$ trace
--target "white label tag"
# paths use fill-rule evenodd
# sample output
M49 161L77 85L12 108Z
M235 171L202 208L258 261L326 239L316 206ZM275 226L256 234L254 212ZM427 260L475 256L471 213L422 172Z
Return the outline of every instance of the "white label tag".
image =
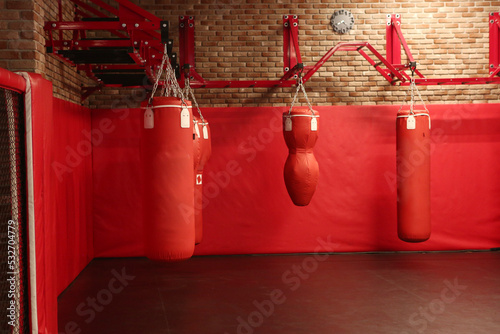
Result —
M190 114L188 108L184 107L182 107L182 110L180 115L181 117L181 128L190 128L190 121L191 123Z
M292 122L291 118L287 117L289 118L285 118L285 131L292 131Z
M197 122L194 122L193 126L195 127L195 132L197 137L200 138L200 134L199 127Z
M311 120L311 131L317 131L318 126L317 119L316 117L312 117Z
M204 139L208 139L209 135L208 137L208 128L206 124L204 124L203 127L203 137Z
M202 183L202 174L197 174L196 177L196 185L201 185Z
M429 117L429 131L431 128L431 119L429 115L428 119Z
M409 115L411 116L407 117L407 129L416 129L416 121L414 116L413 115Z
M153 129L154 127L154 114L151 108L147 108L144 114L144 128L147 129Z

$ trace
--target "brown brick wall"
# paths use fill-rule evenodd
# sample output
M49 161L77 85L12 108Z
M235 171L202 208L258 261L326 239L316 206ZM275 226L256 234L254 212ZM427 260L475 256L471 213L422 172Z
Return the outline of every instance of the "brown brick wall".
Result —
M43 27L45 21L57 19L57 1L31 0L2 0L0 4L0 67L13 71L27 71L41 74L47 79L53 82L54 96L80 104L81 84L90 82L86 77L78 74L76 69L47 54L45 48L45 34ZM65 20L71 18L73 7L68 0L63 0Z
M402 29L422 73L428 77L488 76L488 12L500 11L500 1L428 0L397 1L393 0L153 0L132 0L137 4L171 23L171 35L178 46L178 15L194 15L196 22L196 63L198 72L207 80L279 78L282 74L282 16L286 14L299 15L299 41L304 65L312 65L339 41L368 41L385 56L385 26L387 14L398 13L402 15ZM31 0L0 0L0 66L13 70L30 70L41 73L54 82L55 96L79 103L80 86L93 84L73 68L50 55L45 54L43 20L55 20L57 13L57 1ZM394 104L403 96L406 88L390 85L359 54L342 52L335 55L305 84L314 105L346 104ZM195 93L201 105L220 106L234 106L287 105L292 101L293 88L259 89L197 89ZM462 103L499 102L500 85L456 85L420 87L424 99L432 103ZM121 105L136 106L143 90L107 88L88 99L92 107L107 107ZM332 12L341 8L349 9L354 15L356 22L353 30L344 36L332 33L329 23ZM65 17L72 18L72 6L65 0Z
M54 92L54 96L66 100L79 104L81 101L81 86L93 85L93 81L81 74L73 67L51 54L46 54L45 59L45 77L53 82ZM43 14L43 22L48 21L58 21L58 10L57 1L35 0L38 3ZM63 0L63 20L72 21L74 16L74 5L68 0ZM43 24L38 26L39 36L42 37L43 44L40 46L44 46L46 35L43 29ZM71 39L72 33L68 31L64 35L66 39ZM53 36L57 38L57 34ZM45 53L45 47L43 49Z
M389 0L216 0L135 0L134 2L158 16L171 22L171 36L178 37L178 15L195 15L196 33L196 54L197 70L205 79L220 80L278 78L283 74L282 53L282 16L286 14L299 15L299 42L303 61L306 66L314 64L335 44L342 41L368 41L385 56L385 27L387 14L398 13L402 15L402 30L415 58L419 63L419 70L428 77L488 76L488 65L488 13L500 10L500 1L426 0L399 1ZM305 84L314 105L348 104L397 104L407 88L390 85L360 54L343 52L335 55ZM262 88L246 89L197 89L195 93L201 105L220 106L251 106L270 105L283 106L291 103L294 87L271 89ZM500 85L454 85L420 87L423 98L430 103L463 103L500 102ZM353 30L345 35L337 35L333 33L329 24L332 13L341 8L348 9L353 13L356 22ZM92 98L92 104L109 106L111 97L106 90ZM403 63L407 59L403 53Z

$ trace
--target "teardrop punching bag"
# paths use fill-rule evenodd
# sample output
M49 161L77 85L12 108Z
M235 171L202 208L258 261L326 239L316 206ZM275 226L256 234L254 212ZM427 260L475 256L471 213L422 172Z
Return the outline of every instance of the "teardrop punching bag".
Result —
M414 111L414 115L411 115L410 110L399 110L396 125L397 157L397 190L398 200L397 205L398 235L401 240L408 242L421 242L429 239L431 232L430 201L430 118L427 110L420 111Z
M293 107L290 113L288 112L283 113L283 132L285 141L289 150L289 154L284 167L284 178L286 187L290 197L294 204L298 206L305 206L309 204L317 186L319 175L319 166L313 152L313 148L318 138L318 123L319 115L317 111L312 111L307 107Z
M141 149L141 164L144 190L143 207L145 252L147 257L153 260L170 261L182 260L191 257L194 251L195 228L193 210L194 210L193 159L193 127L191 107L189 101L187 106L182 106L182 102L179 98L171 97L155 97L152 102L152 112L146 110L142 128ZM145 108L148 104L144 103L141 107ZM148 111L151 118L147 119Z
M211 137L209 125L205 119L201 119L196 116L196 118L198 130L196 134L198 143L194 146L198 146L199 154L195 168L194 196L195 210L195 244L201 243L203 234L203 221L202 217L203 201L202 182L203 184L203 169L211 154Z

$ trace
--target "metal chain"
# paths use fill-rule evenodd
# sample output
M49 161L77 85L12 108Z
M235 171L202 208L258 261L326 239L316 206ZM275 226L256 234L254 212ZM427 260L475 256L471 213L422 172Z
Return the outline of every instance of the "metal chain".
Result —
M315 113L313 109L307 94L305 88L303 84L303 80L301 76L299 74L299 77L297 87L291 106L289 110L289 114L291 114L292 109L295 104L299 91L301 90L306 99L307 104L314 117Z
M167 58L168 57L167 52L167 45L165 44L164 48L164 52L161 64L156 77L156 81L155 81L151 95L148 101L148 106L151 106L152 101L158 87L159 81L163 73L163 69Z
M410 80L410 89L411 93L410 108L410 112L413 116L414 113L413 111L414 109L414 87L415 85L414 80L412 75L412 78Z
M409 91L411 96L410 105L410 114L414 115L414 111L415 91L416 91L421 102L425 110L428 112L428 110L419 90L416 84L414 78L413 80L413 76L410 80L410 87L406 92L402 103L398 111L398 112L402 109L405 104Z
M191 96L191 99L195 106L199 114L203 124L205 123L205 120L202 114L196 99L194 94L193 90L190 85L190 79L188 78L186 78L185 87L185 96L188 100Z

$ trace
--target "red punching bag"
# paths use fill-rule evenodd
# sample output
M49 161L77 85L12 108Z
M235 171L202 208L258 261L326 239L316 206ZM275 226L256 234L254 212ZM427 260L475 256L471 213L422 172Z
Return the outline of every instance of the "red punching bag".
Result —
M186 259L192 256L194 249L195 232L193 210L194 210L193 159L193 128L191 107L189 101L187 106L182 106L182 102L179 98L171 97L155 97L150 108L146 109L146 104L142 104L145 110L141 142L141 162L144 190L143 216L144 220L145 252L147 257L154 260L171 261Z
M194 192L195 198L195 243L197 244L201 243L203 234L202 218L203 198L202 188L203 178L203 169L211 154L211 136L208 122L204 119L196 117L198 130L195 135L198 136L198 141L199 157L198 162L195 167L195 188Z
M397 139L397 190L398 200L397 205L398 235L401 240L408 242L421 242L429 239L431 232L430 201L430 118L427 110L410 112L410 110L399 110L396 125Z
M294 107L291 111L283 113L283 120L284 138L289 150L289 154L284 167L284 179L287 190L294 204L298 206L305 206L309 204L317 186L319 175L319 165L313 153L313 149L318 137L318 121L319 115L317 111L313 111L307 107Z

